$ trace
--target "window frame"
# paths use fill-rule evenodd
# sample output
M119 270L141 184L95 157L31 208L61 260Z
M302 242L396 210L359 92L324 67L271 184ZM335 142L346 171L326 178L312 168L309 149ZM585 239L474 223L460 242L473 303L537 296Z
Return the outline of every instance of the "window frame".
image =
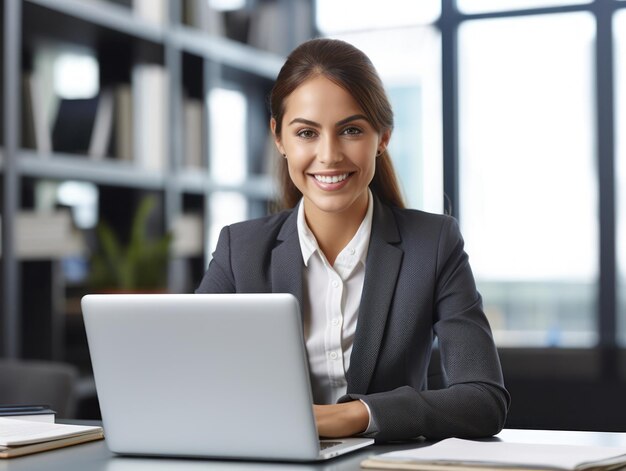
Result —
M459 197L459 168L458 29L464 22L494 18L504 18L582 12L590 13L596 22L595 63L595 109L596 162L598 197L598 221L599 227L598 250L599 270L596 321L599 342L596 347L579 349L580 353L596 359L603 378L618 377L626 378L626 362L619 352L626 350L618 344L617 325L618 310L617 293L617 273L616 166L617 160L615 138L615 97L613 17L616 11L626 9L626 2L619 0L597 0L584 4L562 5L477 13L463 13L456 7L456 0L442 0L441 14L434 24L441 32L442 129L444 210L458 219L462 202ZM562 352L573 349L546 349L531 347L514 348L504 347L500 350L509 350L514 357L525 356L530 360L539 357L558 368ZM524 366L518 369L524 375ZM568 371L563 371L565 377L569 376ZM528 365L526 360L519 364Z

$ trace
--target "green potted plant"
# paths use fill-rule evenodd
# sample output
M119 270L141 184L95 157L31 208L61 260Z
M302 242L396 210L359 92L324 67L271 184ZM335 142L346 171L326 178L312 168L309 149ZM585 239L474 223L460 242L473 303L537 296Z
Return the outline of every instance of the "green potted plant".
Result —
M125 246L106 222L102 221L98 224L96 231L98 242L98 249L92 254L91 265L90 284L93 290L103 292L151 292L164 291L167 286L167 277L169 254L172 239L172 235L168 233L161 237L155 238L148 237L146 225L150 215L156 205L156 199L152 197L146 197L140 203L133 217L130 238Z

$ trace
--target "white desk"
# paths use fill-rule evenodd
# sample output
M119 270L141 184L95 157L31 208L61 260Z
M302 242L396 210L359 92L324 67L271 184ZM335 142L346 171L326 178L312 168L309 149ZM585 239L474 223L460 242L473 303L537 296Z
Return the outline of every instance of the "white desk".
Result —
M280 471L304 470L353 471L360 470L360 462L368 456L394 450L424 445L415 444L405 445L378 445L318 464L267 463L232 461L220 461L197 459L143 458L115 456L108 450L104 441L95 442L8 460L0 460L0 471L140 471L190 470L263 471L275 470ZM616 446L626 447L626 433L516 430L509 429L498 434L499 439L510 442Z

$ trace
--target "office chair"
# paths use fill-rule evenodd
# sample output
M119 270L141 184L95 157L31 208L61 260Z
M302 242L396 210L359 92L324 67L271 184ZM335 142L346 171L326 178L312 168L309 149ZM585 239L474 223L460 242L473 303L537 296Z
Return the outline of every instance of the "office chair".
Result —
M73 418L76 406L75 392L78 372L74 366L68 364L57 362L0 359L0 404L47 404L57 412L57 418Z

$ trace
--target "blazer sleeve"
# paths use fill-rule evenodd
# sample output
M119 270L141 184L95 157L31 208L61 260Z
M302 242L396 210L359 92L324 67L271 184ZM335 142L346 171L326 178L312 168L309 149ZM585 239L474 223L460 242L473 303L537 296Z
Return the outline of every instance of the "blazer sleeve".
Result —
M443 377L446 387L438 390L418 390L409 385L388 391L371 394L350 394L341 398L340 403L361 398L369 406L377 431L370 435L379 441L402 440L423 436L432 439L451 437L483 437L495 435L503 428L510 401L510 397L504 386L500 363L489 325L483 312L481 298L476 289L474 280L457 223L453 218L446 218L440 234L437 257L433 322L433 330L438 339Z
M218 240L216 248L213 254L207 270L195 292L198 293L235 293L235 279L233 273L231 262L230 237L230 228L227 226L221 230Z

